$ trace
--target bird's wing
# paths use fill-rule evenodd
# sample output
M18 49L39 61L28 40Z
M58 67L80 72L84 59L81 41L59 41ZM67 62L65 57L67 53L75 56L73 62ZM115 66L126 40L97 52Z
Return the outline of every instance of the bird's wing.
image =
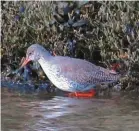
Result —
M55 65L59 66L60 72L60 73L62 76L67 78L73 81L75 81L82 84L96 84L105 82L116 81L119 77L119 75L117 75L111 74L110 70L104 68L99 66L97 66L85 60L78 59L67 57L63 57L57 56L54 61L53 61Z

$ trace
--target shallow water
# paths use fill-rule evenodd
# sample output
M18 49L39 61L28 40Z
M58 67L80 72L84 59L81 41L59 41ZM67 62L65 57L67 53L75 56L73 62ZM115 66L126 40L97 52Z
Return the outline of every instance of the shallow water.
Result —
M131 100L133 99L127 99L127 97L123 97L119 94L115 94L111 97L106 97L87 99L80 99L57 96L52 95L50 96L44 92L35 93L23 93L15 90L11 90L5 87L6 88L1 88L2 107L1 108L2 124L1 122L2 127L2 131L139 131L139 102L137 99Z

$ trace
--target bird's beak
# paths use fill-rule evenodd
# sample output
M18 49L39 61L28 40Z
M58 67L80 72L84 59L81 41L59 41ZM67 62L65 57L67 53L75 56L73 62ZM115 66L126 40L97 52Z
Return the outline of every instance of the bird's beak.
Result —
M27 63L31 61L29 58L26 58L22 64L20 68L24 67Z

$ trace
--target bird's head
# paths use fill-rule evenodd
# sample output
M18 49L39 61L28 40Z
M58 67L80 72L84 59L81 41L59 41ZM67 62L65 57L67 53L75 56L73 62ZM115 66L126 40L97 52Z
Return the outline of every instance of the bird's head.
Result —
M46 49L42 46L38 44L34 44L32 45L27 49L26 58L21 66L21 67L25 66L28 62L33 61L38 61L45 52L46 57L48 55L50 55Z

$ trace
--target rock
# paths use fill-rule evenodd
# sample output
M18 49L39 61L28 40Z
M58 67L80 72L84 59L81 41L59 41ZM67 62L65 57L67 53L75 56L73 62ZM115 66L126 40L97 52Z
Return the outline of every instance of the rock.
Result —
M22 8L21 6L19 10L22 14L25 10L25 9L22 5Z
M73 24L72 27L78 27L87 26L88 25L88 21L84 19L82 19L78 21Z
M70 53L73 58L75 56L76 44L76 40L69 39L67 42L67 46Z

